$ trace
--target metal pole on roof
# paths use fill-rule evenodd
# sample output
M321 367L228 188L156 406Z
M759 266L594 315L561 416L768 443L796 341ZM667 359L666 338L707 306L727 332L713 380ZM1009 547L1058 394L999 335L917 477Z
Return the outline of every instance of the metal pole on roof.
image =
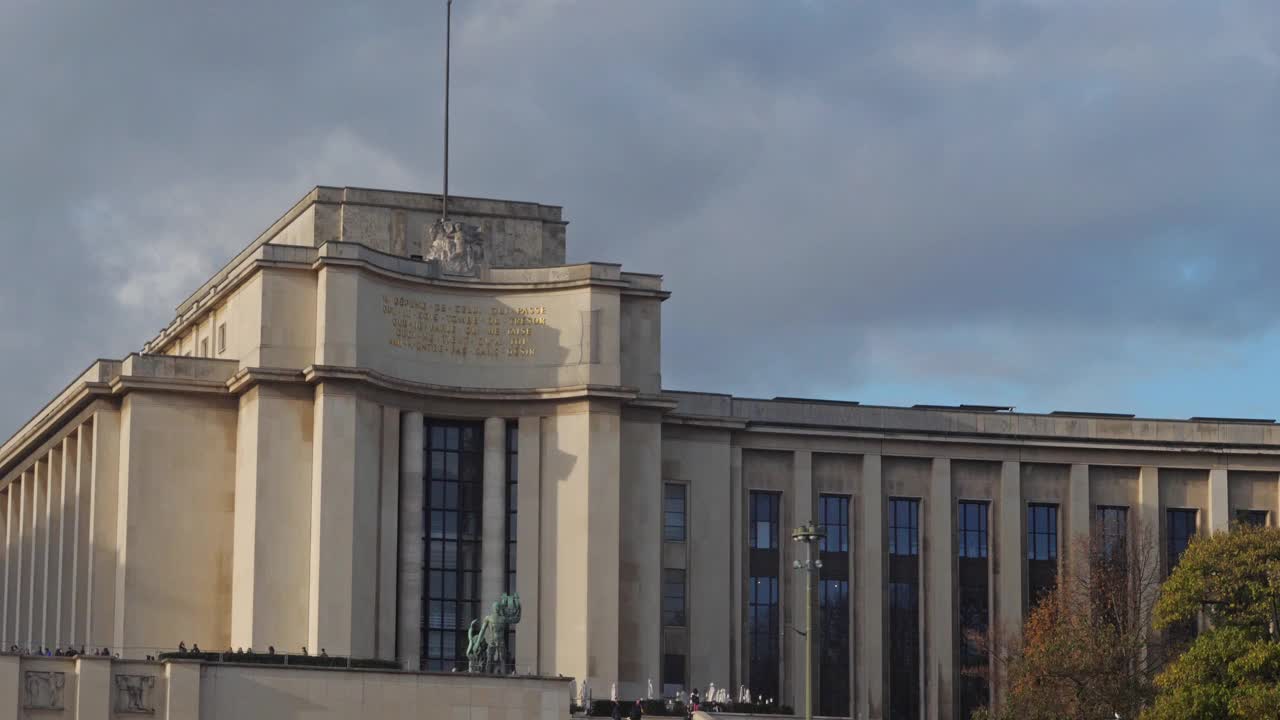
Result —
M443 176L442 221L448 221L449 176L449 117L450 83L451 28L451 12L453 0L446 0L446 53L445 76L444 127Z

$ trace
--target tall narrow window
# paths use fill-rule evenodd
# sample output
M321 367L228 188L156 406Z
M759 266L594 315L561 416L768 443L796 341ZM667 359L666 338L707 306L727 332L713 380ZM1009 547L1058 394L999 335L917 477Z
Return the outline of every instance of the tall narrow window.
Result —
M217 352L220 354L226 351L226 322L219 324L217 332Z
M517 593L517 547L518 531L517 527L518 497L518 424L513 421L506 426L506 506L507 512L506 535L506 593Z
M1171 575L1196 532L1197 511L1193 509L1170 509L1166 511L1167 553L1167 572ZM1196 635L1196 621L1192 620L1175 623L1168 628L1168 639L1175 647L1189 645Z
M1052 590L1056 584L1058 568L1058 509L1057 505L1039 504L1028 504L1026 512L1028 607L1033 609L1046 594Z
M428 584L423 623L423 668L446 671L465 668L466 630L472 620L479 617L479 592L481 527L482 427L477 424L428 421L425 434L428 493L426 509Z
M686 656L682 654L666 653L663 655L662 678L662 696L668 698L672 698L684 691L686 683L685 679L686 671Z
M1168 574L1172 573L1183 553L1196 533L1196 527L1197 511L1193 509L1168 509L1167 514L1167 552Z
M210 357L209 346L209 338L203 338L200 342L200 357Z
M1094 544L1091 571L1094 582L1090 584L1091 601L1095 610L1103 620L1116 627L1124 627L1130 622L1128 582L1128 507L1097 506L1093 540Z
M1258 510L1242 509L1235 512L1235 520L1237 524L1254 527L1267 527L1268 512L1264 510Z
M686 540L686 485L674 483L665 483L664 488L664 540L682 542Z
M663 570L663 588L662 603L663 625L668 626L686 626L686 577L685 570L668 568Z
M920 503L919 499L891 498L888 505L888 542L890 667L889 716L900 720L918 720L920 716L921 685L920 656L919 577L919 511Z
M749 495L749 544L750 548L748 602L749 686L756 697L778 698L779 686L780 652L779 585L779 511L781 496L777 493L752 491Z
M1100 542L1099 550L1103 560L1122 565L1127 565L1128 507L1104 506L1097 506L1097 525L1096 529Z
M959 501L957 511L958 595L957 600L959 620L957 644L959 659L959 682L960 718L969 718L974 711L989 704L987 676L988 664L985 648L989 623L989 605L988 502Z
M840 717L848 716L851 711L849 689L850 667L850 630L849 577L850 497L841 495L820 495L819 500L819 519L825 533L820 543L819 608L820 612L819 627L820 685L819 714Z
M506 521L506 592L512 594L518 593L517 576L517 547L518 531L517 524L518 500L518 422L509 422L506 429ZM507 630L507 649L509 661L508 672L515 672L516 626L509 626Z

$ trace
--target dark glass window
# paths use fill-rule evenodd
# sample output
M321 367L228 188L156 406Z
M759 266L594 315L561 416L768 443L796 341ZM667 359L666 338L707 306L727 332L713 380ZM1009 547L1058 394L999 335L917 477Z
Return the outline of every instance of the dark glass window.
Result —
M1104 559L1126 565L1127 559L1128 507L1104 506L1097 506L1097 531L1100 541L1100 551Z
M960 501L957 507L957 522L958 588L957 607L959 618L957 637L959 680L960 718L969 718L973 712L989 703L987 675L988 663L985 648L989 622L989 592L988 569L989 563L988 502Z
M763 492L752 492L750 496L751 512L750 547L755 550L778 550L779 515L780 497L779 493Z
M423 623L422 665L425 669L447 671L465 668L466 630L472 620L479 617L479 588L481 537L482 449L483 430L479 424L427 421L426 426L426 492L427 564L428 585Z
M889 717L904 720L919 720L921 693L919 593L919 515L920 503L919 499L891 498L888 504L888 539L890 670L889 705Z
M777 493L752 491L749 495L749 540L750 544L748 602L749 686L755 696L777 698L779 694L780 644L778 524L781 496Z
M663 589L662 602L663 624L667 626L686 626L685 616L686 578L685 569L663 569Z
M1039 504L1029 504L1026 510L1028 607L1035 607L1044 596L1053 589L1056 584L1058 568L1058 509L1057 505Z
M1266 527L1268 519L1268 512L1264 510L1258 510L1242 509L1236 511L1235 516L1236 523L1254 527Z
M685 679L686 673L686 656L681 654L665 653L663 657L662 678L662 696L668 698L672 698L678 693L684 691L686 683Z
M506 501L507 505L506 546L506 592L513 594L518 592L517 579L517 544L518 534L517 523L518 501L518 422L509 422L506 429ZM507 649L510 660L508 671L514 671L516 626L509 626L507 633Z
M819 544L821 553L849 553L849 519L850 497L841 495L821 495L819 499L819 521L825 533Z
M681 542L686 540L686 485L674 483L667 483L664 487L664 540Z
M1196 533L1197 510L1192 509L1168 509L1167 514L1167 552L1168 572L1172 573L1183 553Z
M819 654L820 658L818 712L822 715L841 717L848 716L851 710L849 689L850 661L849 540L850 531L849 522L850 497L841 495L820 495L819 500L819 520L826 534L820 543L820 556L822 567L819 572Z
M1167 555L1167 573L1172 573L1196 532L1197 511L1193 509L1168 509L1166 513ZM1189 645L1196 635L1196 621L1176 622L1168 628L1168 639L1174 647Z

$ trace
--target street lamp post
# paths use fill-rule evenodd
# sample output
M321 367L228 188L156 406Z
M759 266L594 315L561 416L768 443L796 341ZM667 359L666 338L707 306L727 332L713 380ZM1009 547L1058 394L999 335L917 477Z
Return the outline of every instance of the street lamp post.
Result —
M805 699L805 720L812 720L812 598L813 576L822 566L821 559L814 559L813 546L825 536L825 530L810 520L792 532L793 540L804 543L806 548L804 561L796 560L793 565L797 571L803 573L805 585Z

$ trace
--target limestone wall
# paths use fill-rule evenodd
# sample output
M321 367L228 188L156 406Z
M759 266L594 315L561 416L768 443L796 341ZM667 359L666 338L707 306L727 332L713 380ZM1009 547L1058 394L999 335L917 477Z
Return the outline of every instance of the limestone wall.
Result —
M568 678L491 678L463 675L203 664L195 661L141 662L95 657L67 658L0 655L0 720L34 717L65 718L72 720L124 720L145 715L160 720L260 720L377 718L389 720L429 718L486 718L490 720L561 720L568 716Z

